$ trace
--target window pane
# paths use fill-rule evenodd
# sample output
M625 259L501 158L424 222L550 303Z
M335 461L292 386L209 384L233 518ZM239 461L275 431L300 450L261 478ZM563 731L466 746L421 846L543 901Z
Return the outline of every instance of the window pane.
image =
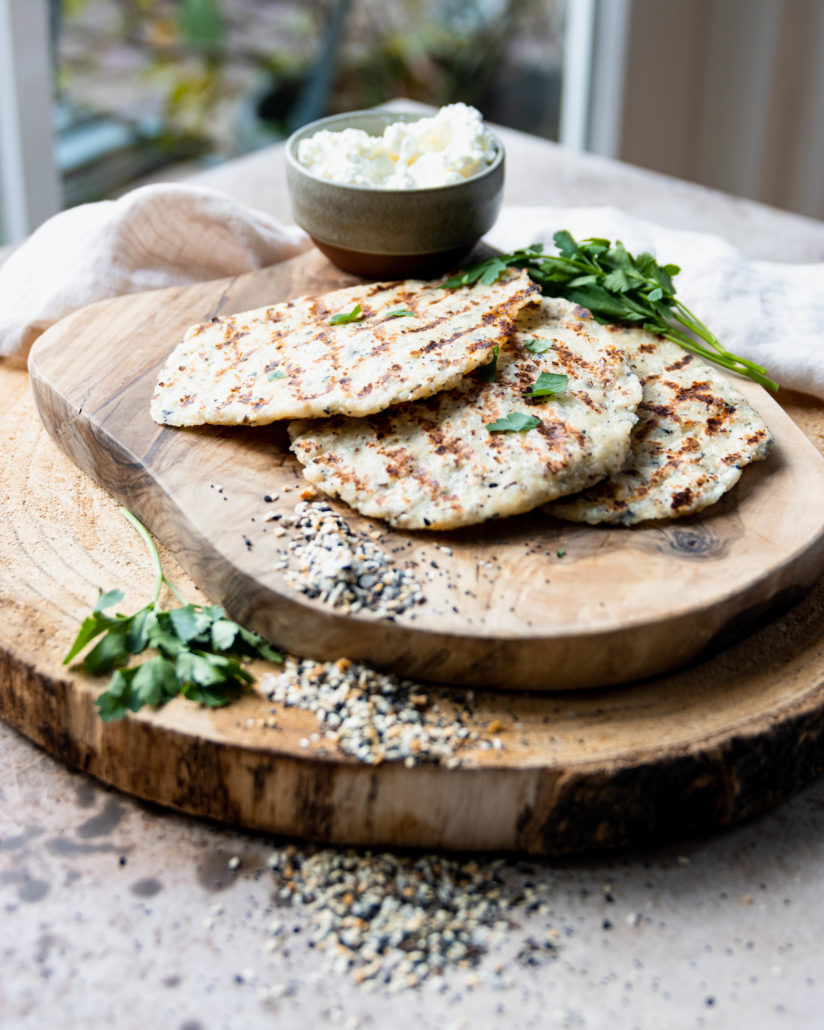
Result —
M459 100L476 105L489 120L557 139L565 0L210 0L62 0L56 30L58 153L68 205L107 196L152 173L167 176L253 150L324 114L370 106L401 96L438 106Z

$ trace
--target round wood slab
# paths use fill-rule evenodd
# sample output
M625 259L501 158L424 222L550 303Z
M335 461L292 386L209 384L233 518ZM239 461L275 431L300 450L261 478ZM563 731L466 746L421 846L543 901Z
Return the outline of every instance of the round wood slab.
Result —
M390 762L373 767L302 742L316 726L308 712L277 707L274 729L260 723L270 716L270 704L253 693L215 713L181 701L109 725L98 721L92 702L104 685L65 668L60 662L100 587L125 590L124 612L141 606L151 592L153 578L143 545L117 511L117 503L80 471L55 445L38 420L25 373L0 363L2 519L0 523L0 716L64 761L128 792L190 813L272 832L337 842L456 849L509 849L556 854L685 836L725 826L773 804L824 770L824 585L819 584L788 612L725 651L674 674L616 688L553 694L475 691L472 702L461 689L427 690L432 700L469 707L468 724L502 741L502 750L467 751L460 769L426 764L412 769ZM816 401L781 396L791 415L824 451L824 410ZM167 551L162 551L165 569L186 595L197 601L196 588Z
M119 298L91 306L60 322L37 341L28 364L42 423L74 461L140 517L216 603L223 604L234 618L297 654L324 660L344 655L426 681L511 689L567 689L615 684L675 668L737 634L767 608L810 586L824 570L824 460L769 395L749 382L741 385L770 426L776 443L768 459L747 468L737 489L699 517L629 529L572 525L537 513L449 533L405 533L357 516L344 505L335 505L355 532L381 531L380 547L413 572L424 591L425 602L389 620L365 611L347 615L290 587L278 565L291 536L276 536L266 514L291 515L305 482L289 448L285 427L175 429L156 425L148 411L160 365L191 323L351 282L314 251L282 264L232 279Z

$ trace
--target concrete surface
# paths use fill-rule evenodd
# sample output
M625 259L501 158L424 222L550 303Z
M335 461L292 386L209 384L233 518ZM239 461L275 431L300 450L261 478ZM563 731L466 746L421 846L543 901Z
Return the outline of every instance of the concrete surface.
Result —
M639 853L561 862L508 859L503 874L515 885L542 884L548 911L513 910L510 927L474 969L448 969L439 988L432 984L390 995L324 972L319 954L306 943L310 920L304 906L279 907L267 858L275 841L176 815L124 796L65 768L6 725L0 724L4 772L0 786L0 1027L24 1030L55 1027L173 1028L179 1030L286 1027L555 1028L812 1028L822 1026L824 906L820 884L824 860L824 783L819 782L773 812L721 836ZM549 953L538 945L554 929L558 946ZM286 931L275 939L269 930L275 916Z

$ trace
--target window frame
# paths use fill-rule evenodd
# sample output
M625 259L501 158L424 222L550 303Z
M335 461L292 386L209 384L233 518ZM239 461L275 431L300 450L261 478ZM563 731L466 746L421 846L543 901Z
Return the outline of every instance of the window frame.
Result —
M24 237L61 208L61 185L56 163L55 136L53 121L52 74L48 0L0 0L0 198L2 202L2 236L4 242L16 242Z

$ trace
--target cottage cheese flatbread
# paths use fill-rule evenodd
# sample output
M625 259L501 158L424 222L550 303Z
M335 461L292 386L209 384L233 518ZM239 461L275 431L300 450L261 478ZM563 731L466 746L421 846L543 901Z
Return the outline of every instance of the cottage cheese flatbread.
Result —
M354 286L317 297L303 297L191 327L163 366L151 405L151 416L162 425L187 426L202 424L265 424L276 420L342 414L359 416L381 411L390 405L427 396L456 385L466 373L489 360L494 346L501 345L513 330L514 317L525 304L539 299L539 290L524 271L514 271L494 284L448 290L431 283L412 281ZM358 304L362 318L341 324L331 324L334 316L350 314Z
M520 313L516 336L501 343L494 378L486 383L479 372L465 377L457 388L420 401L400 405L365 419L338 418L291 423L292 449L304 466L305 477L328 495L337 496L360 512L407 529L447 529L524 512L561 495L577 491L620 468L626 455L641 391L639 379L627 370L624 353L614 341L603 343L587 331L586 325L561 302L545 299ZM567 391L540 403L530 403L522 397L543 371L568 375ZM524 432L489 432L488 425L514 412L538 416L541 424ZM544 353L533 353L525 344L537 349L536 340L550 345Z
M575 497L565 498L548 506L547 512L562 519L593 524L632 525L646 520L676 517L697 512L718 501L739 479L745 464L765 457L771 442L769 431L760 416L726 378L706 362L669 341L640 330L626 330L611 326L601 328L601 337L625 349L632 369L641 378L643 393L628 459L619 472Z

